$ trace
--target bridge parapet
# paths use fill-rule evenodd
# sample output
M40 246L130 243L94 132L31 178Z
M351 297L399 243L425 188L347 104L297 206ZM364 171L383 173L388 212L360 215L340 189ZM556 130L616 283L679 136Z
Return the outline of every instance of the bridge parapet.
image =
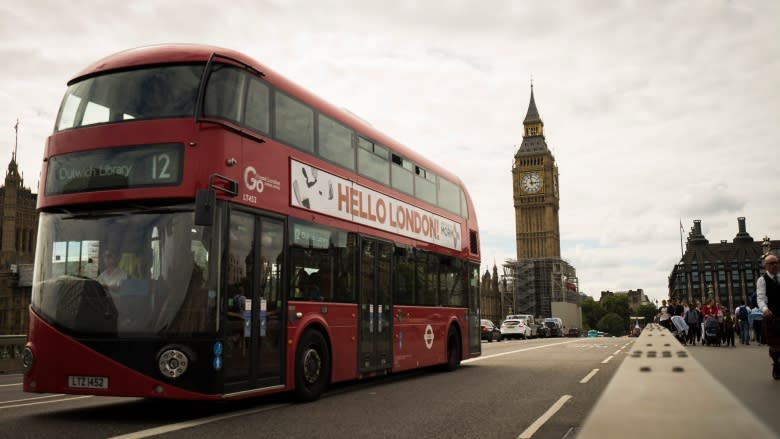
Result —
M620 366L586 419L577 439L600 439L625 435L633 439L678 437L693 427L695 437L725 437L731 435L742 437L768 438L776 436L773 432L697 361L689 355L688 351L668 329L656 324L649 324L635 341L629 355Z

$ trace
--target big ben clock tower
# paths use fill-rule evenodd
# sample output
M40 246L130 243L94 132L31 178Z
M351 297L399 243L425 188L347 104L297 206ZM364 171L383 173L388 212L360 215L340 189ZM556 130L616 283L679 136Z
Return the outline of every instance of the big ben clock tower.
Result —
M533 85L531 85L531 95L527 113L523 122L524 130L522 143L515 155L512 168L513 182L513 193L516 222L516 244L518 260L550 258L560 258L559 205L558 170L553 156L546 143L544 136L544 125L536 108L533 91Z

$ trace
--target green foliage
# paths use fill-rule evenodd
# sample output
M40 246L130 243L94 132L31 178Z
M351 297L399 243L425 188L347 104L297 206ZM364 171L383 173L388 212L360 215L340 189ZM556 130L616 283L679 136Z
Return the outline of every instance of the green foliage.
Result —
M583 330L585 331L597 328L597 324L602 317L606 314L601 304L593 299L589 297L585 299L581 303L583 322Z
M608 332L612 335L619 335L627 333L630 323L629 316L641 316L645 317L644 324L651 323L657 313L657 309L655 305L651 304L641 305L638 309L636 313L632 312L626 295L614 295L605 297L601 303L589 297L583 300L581 304L583 320L583 330L596 329L601 331ZM618 332L602 329L602 322L607 315L612 315L607 324L617 318L614 325Z
M640 306L637 311L636 315L639 316L644 317L644 324L651 323L653 322L654 318L658 311L655 305L651 304L646 304Z
M607 313L597 324L597 329L612 335L618 336L627 334L627 324L621 316L616 313Z
M616 314L622 318L625 318L628 322L628 318L631 314L631 312L627 295L621 295L614 295L605 297L602 302L602 306L607 314L612 313Z

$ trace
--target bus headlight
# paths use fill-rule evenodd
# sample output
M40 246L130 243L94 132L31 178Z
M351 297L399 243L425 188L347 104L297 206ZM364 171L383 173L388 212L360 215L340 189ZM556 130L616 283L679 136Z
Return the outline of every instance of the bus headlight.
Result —
M33 352L29 347L25 347L22 352L22 356L21 357L22 361L22 365L24 373L28 373L32 369L34 362L34 356Z
M190 361L187 355L180 350L167 348L159 355L158 365L160 372L165 376L169 378L177 378L184 374L187 371Z

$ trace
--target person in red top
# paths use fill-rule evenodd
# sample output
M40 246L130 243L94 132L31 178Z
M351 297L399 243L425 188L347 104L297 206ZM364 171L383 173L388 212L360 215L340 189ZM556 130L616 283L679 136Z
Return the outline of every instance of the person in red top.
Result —
M706 321L707 317L711 315L717 319L718 315L718 310L713 299L710 299L706 304L701 307L701 311L703 315L703 319Z

